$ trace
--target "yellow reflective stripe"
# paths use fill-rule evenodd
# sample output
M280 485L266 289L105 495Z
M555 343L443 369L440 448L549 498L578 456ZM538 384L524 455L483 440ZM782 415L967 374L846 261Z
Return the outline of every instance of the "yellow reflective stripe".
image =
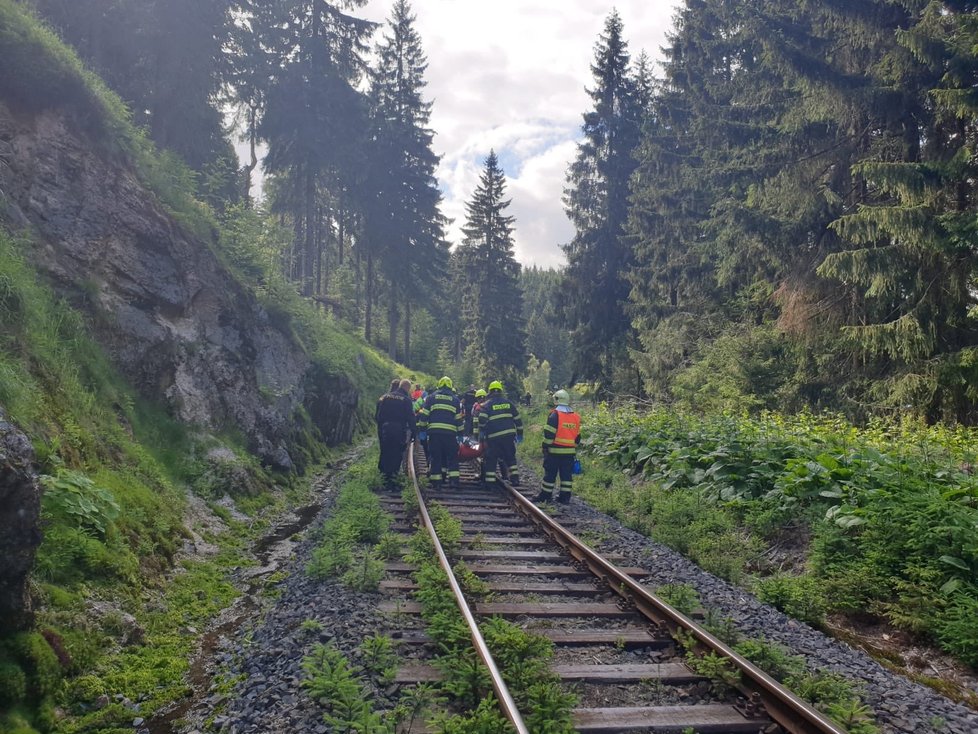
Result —
M453 424L437 423L431 423L427 425L428 430L439 429L453 432L453 433L457 431L457 426Z
M572 447L568 448L552 445L548 450L550 454L561 455L572 455L576 453L576 448Z
M488 438L495 438L501 436L515 434L516 432L513 428L501 431L494 433L488 434Z

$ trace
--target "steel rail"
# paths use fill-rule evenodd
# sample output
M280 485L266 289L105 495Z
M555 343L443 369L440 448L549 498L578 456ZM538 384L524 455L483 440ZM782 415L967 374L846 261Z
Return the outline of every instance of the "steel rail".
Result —
M465 599L464 594L454 574L450 563L438 537L422 496L414 465L414 455L415 443L412 441L409 447L407 465L414 488L423 522L432 540L441 566L447 577L458 606L469 628L472 641L478 655L489 671L493 688L496 693L501 709L506 717L514 726L518 734L529 734L529 730L524 722L515 702L482 636L475 618Z
M663 624L671 633L680 630L693 635L699 645L729 659L747 681L739 683L738 688L749 697L748 708L754 709L761 704L773 720L791 734L847 734L845 730L788 690L730 647L618 569L539 508L504 480L502 485L509 493L519 511L532 522L541 528L548 537L562 547L578 562L583 564L614 592L661 629Z

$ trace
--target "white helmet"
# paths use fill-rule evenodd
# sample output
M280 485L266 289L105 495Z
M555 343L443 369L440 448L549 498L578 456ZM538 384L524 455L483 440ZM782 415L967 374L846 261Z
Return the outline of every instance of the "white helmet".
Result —
M553 399L556 404L561 405L565 405L569 404L570 400L570 396L566 390L560 389L553 394Z

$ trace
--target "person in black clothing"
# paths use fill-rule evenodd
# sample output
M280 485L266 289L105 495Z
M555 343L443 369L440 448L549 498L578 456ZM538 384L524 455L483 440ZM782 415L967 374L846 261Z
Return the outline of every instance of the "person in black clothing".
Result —
M476 389L474 385L470 385L465 393L461 397L461 401L464 417L464 435L470 436L473 435L473 420L477 426L478 416L473 416L472 409L477 401L475 394Z
M411 400L406 391L402 389L400 379L391 382L390 390L378 400L375 414L380 450L379 469L384 474L384 489L392 489L396 487L398 474L400 470L406 444L415 433L416 423Z

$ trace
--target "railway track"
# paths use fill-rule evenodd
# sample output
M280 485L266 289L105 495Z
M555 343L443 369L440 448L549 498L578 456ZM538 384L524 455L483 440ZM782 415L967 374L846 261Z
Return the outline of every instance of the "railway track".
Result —
M382 505L395 519L393 530L407 535L424 526L435 532L426 505L436 501L461 522L463 534L458 559L487 584L492 596L486 601L466 602L458 584L453 581L459 606L470 625L474 645L491 672L498 701L517 732L529 732L478 631L476 621L498 615L552 641L556 650L551 668L566 689L578 696L579 703L572 713L577 732L647 732L843 734L844 730L807 705L690 619L663 602L641 584L645 569L614 565L620 559L598 555L574 536L572 523L560 524L505 481L495 491L480 488L477 467L463 465L460 490L436 492L422 490L416 478L426 468L423 450L412 447L412 482L421 510L407 509L400 495L383 494ZM387 634L401 642L402 660L395 682L407 686L438 680L441 672L425 660L426 636L419 618L421 607L411 596L418 588L411 576L413 565L399 561L388 563L382 587L389 599L382 607L393 624ZM726 658L739 673L736 685L722 684L693 670L675 639L680 639L698 654ZM444 569L451 574L451 562L435 543Z

